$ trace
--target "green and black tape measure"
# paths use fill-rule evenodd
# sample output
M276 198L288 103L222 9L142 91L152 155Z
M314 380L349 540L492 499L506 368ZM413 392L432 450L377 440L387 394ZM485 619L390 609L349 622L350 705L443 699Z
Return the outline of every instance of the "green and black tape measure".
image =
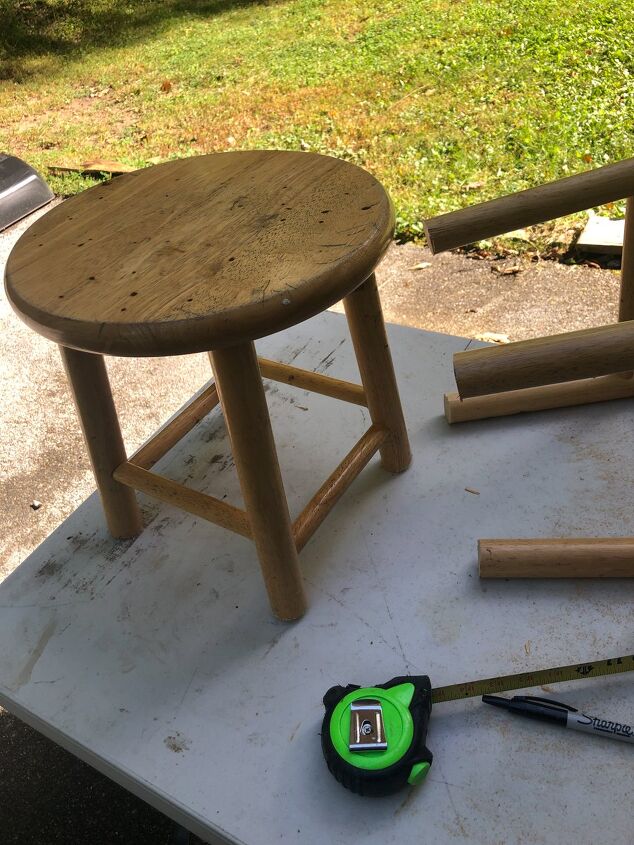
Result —
M329 770L344 787L364 796L381 796L396 792L407 785L415 785L424 781L434 757L426 746L426 736L433 703L441 702L566 681L590 678L634 670L634 654L622 657L452 685L432 689L429 676L402 676L372 687L336 686L329 689L323 700L325 708L321 737L322 748Z
M433 756L425 744L432 703L432 692L429 676L403 676L376 687L362 688L353 685L332 687L324 696L325 714L322 729L322 748L329 770L343 786L361 795L376 796L386 795L397 791L407 784L413 785L423 780L432 764Z

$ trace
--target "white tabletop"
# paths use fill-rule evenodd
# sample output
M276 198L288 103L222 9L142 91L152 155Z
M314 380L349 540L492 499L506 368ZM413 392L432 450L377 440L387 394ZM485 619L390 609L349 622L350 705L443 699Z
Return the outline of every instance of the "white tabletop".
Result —
M114 542L107 534L96 495L90 498L0 586L0 704L209 841L269 845L279 841L336 845L417 842L530 843L631 842L632 747L516 718L472 700L435 706L427 741L436 758L424 786L385 799L363 799L344 790L328 773L320 752L321 697L333 683L382 683L399 674L426 672L437 685L633 652L631 581L479 581L476 562L477 537L632 535L632 405L626 401L449 427L441 416L443 390L452 388L451 354L467 345L462 339L390 326L390 337L414 454L412 469L397 477L384 473L375 457L300 555L311 607L300 623L284 625L271 617L252 543L192 516L142 498L148 527L135 542ZM369 424L365 409L272 383L268 395L291 512L295 515ZM175 479L242 504L221 415L217 409L154 468ZM329 313L257 345L266 356L353 380L358 379L344 319ZM615 720L634 722L634 679L625 675L547 688L566 701Z

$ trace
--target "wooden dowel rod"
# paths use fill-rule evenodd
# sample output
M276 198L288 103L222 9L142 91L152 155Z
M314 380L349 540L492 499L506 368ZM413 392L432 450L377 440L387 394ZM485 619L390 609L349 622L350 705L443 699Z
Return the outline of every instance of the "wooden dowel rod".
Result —
M102 356L60 346L60 352L71 387L110 533L117 538L128 538L136 536L142 529L142 517L133 491L113 478L113 473L117 466L127 458L104 361Z
M293 526L294 537L298 552L302 549L339 499L377 451L390 433L385 429L372 425L315 494L296 520Z
M212 365L231 442L233 455L249 520L272 610L280 619L288 621L300 618L307 607L296 547L256 352L253 341L239 345L211 351Z
M129 460L137 466L148 470L175 445L220 402L216 387L213 383L201 393L195 397L170 421L142 446Z
M482 539L478 541L479 575L483 578L599 578L634 577L634 536L625 538L549 539L532 540L528 539Z
M390 472L397 473L405 471L411 463L412 456L384 321L375 275L373 273L366 281L344 298L343 303L372 423L388 430L389 435L381 448L381 460L383 468Z
M634 320L634 197L631 196L627 199L621 265L621 276L619 310L619 321Z
M154 498L184 510L248 538L252 537L250 526L245 512L211 496L188 488L169 479L159 476L129 462L124 462L114 472L114 478L119 482L149 495Z
M634 195L634 157L623 161L500 198L436 217L425 222L425 230L430 248L434 254L485 238L501 234L618 200Z
M364 389L359 385L295 367L268 359L258 358L261 373L263 377L303 389L363 406L367 404Z
M462 400L457 392L445 394L444 399L445 416L449 424L578 405L634 397L634 378L630 372L629 377L622 374L604 376L495 394L489 394Z
M634 369L634 320L606 326L512 343L507 345L491 347L456 353L454 357L454 369L459 395L465 398L617 373Z

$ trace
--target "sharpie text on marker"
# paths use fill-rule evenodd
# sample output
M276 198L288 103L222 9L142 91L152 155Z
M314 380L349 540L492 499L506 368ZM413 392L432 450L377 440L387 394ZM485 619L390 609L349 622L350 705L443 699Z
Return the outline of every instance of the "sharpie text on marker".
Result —
M566 728L608 738L615 739L634 744L634 727L628 724L614 721L584 714L572 706L550 699L541 698L534 696L515 696L510 699L493 695L483 695L483 702L505 709L512 713L537 720L544 721Z

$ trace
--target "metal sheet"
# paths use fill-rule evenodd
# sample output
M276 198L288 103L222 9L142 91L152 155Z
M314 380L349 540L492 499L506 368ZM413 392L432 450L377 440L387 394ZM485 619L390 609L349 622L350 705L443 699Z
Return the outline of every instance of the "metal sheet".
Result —
M0 154L0 231L51 201L55 197L53 192L38 173L29 165L17 157L4 154Z
M631 801L634 773L630 747L508 717L473 700L440 705L433 712L428 743L436 759L423 787L387 799L362 799L343 790L326 771L320 749L321 696L332 683L380 683L397 674L427 672L435 685L632 651L631 582L479 582L476 564L476 537L632 533L631 403L624 402L448 427L440 416L443 390L451 387L451 355L465 340L391 326L389 331L414 451L414 465L400 477L385 475L376 458L354 484L300 556L311 605L302 621L288 626L271 618L251 543L173 509L143 500L148 526L137 541L117 544L106 535L96 495L84 504L0 586L0 703L209 841L267 845L280 841L380 845L407 841L497 843L631 842ZM291 508L296 513L368 424L365 409L273 384L267 392ZM240 505L240 494L221 417L215 410L155 469ZM343 318L324 315L258 345L264 355L353 380L357 373ZM622 721L633 721L634 679L623 676L553 688L564 701Z

